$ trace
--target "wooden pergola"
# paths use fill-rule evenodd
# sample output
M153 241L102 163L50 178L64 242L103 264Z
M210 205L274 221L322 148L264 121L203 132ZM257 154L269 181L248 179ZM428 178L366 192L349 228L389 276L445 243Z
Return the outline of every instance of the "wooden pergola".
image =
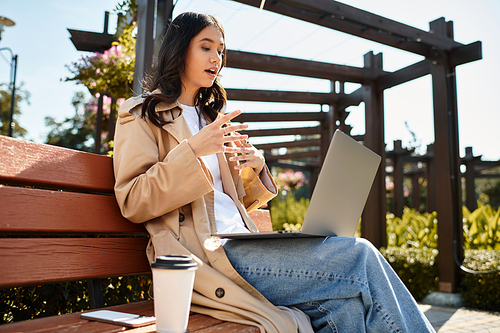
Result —
M251 113L240 116L237 121L245 122L318 121L320 126L299 128L255 130L246 132L251 136L299 135L308 139L259 145L266 153L266 159L270 164L288 166L291 159L309 159L302 167L309 168L313 176L318 171L333 133L338 128L349 134L351 129L345 122L348 115L346 108L365 103L365 134L354 137L382 156L383 161L376 178L362 217L362 235L378 247L386 245L386 211L384 119L384 90L430 74L432 78L432 85L435 141L433 145L433 154L429 161L433 167L429 176L431 206L438 212L439 290L445 292L456 292L460 279L460 270L455 259L461 261L463 256L459 143L457 111L456 66L483 58L481 41L465 45L453 40L453 22L440 18L431 22L429 31L421 30L378 15L331 0L274 0L265 2L264 9L426 57L421 61L392 72L383 70L381 54L368 53L364 55L364 67L357 67L230 50L227 55L227 66L233 68L330 80L332 88L330 93L295 92L240 89L227 89L229 100L319 104L329 106L327 112L261 113ZM136 68L134 79L134 92L140 92L139 83L145 70L151 68L155 43L153 36L155 9L158 22L169 22L174 7L173 0L137 0L139 5ZM308 151L277 156L269 154L272 148L308 147ZM348 95L344 90L344 83L359 83L361 87ZM259 8L262 0L233 0L240 3ZM157 24L156 36L163 36L165 24ZM340 90L335 92L335 85L340 86Z
M308 113L272 114L248 114L246 121L318 120L321 125L315 131L320 134L319 150L311 151L322 157L335 129L340 128L349 133L350 127L344 123L347 116L345 108L365 102L365 134L356 138L385 158L384 125L384 107L383 94L384 90L429 74L432 76L435 140L433 147L433 175L430 175L432 205L438 213L439 255L439 291L455 292L460 280L459 268L455 261L455 253L462 260L461 196L459 144L455 66L481 59L481 42L464 45L453 40L453 22L440 18L430 23L430 31L425 31L331 0L283 0L266 2L264 9L420 55L426 59L394 72L383 71L381 54L368 53L364 55L364 64L363 68L234 51L228 53L228 67L325 79L340 83L340 92L320 93L263 91L228 89L229 100L328 104L330 111L313 114ZM362 217L362 235L379 247L386 244L386 229L385 168L383 164L378 173ZM342 87L345 82L361 83L361 88L346 95ZM260 7L261 0L234 0L255 7ZM304 146L318 143L305 141ZM294 158L286 155L280 159ZM265 157L272 161L276 158ZM272 130L265 130L264 135ZM295 141L294 146L301 144Z

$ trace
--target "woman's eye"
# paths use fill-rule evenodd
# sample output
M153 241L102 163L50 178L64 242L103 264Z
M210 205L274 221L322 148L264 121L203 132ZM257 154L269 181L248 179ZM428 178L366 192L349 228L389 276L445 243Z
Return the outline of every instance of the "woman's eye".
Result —
M208 47L202 47L202 49L206 51L210 51L210 48Z

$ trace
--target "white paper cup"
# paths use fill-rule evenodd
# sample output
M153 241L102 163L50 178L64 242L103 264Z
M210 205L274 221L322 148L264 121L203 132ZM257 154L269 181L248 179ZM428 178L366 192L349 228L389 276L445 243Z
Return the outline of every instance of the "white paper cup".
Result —
M186 333L189 316L195 273L197 266L190 255L168 255L158 257L151 265L153 277L154 303L154 309L156 320L156 331L163 333Z

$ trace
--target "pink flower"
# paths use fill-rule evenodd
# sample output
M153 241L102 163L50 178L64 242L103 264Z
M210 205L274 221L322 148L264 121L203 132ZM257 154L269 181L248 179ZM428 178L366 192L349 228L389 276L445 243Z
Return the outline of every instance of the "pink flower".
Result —
M288 170L288 171L281 173L278 177L277 182L281 184L286 191L292 190L293 189L297 189L301 188L304 184L308 183L308 181L303 173L299 171L295 172Z

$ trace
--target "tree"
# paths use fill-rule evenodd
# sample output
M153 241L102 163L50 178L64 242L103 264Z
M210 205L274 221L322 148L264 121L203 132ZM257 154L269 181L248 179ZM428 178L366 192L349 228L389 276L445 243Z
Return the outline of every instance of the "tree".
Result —
M84 85L95 98L86 103L83 99L83 93L77 93L73 101L76 111L74 118L68 118L61 122L57 122L54 118L46 117L46 125L52 128L47 137L47 143L92 152L91 144L102 148L101 153L108 151L112 147L112 142L108 142L109 126L114 126L110 121L110 112L115 112L113 119L117 118L116 111L124 99L132 96L132 85L135 63L135 30L137 23L134 21L128 25L126 18L135 17L137 13L137 7L134 0L125 0L114 9L121 14L117 31L118 42L113 42L111 48L103 53L95 53L82 57L77 61L66 66L72 76L66 78L66 81L74 81L78 84ZM94 126L97 110L97 101L101 96L103 100L103 113L101 137L101 142L97 145L92 141L92 135L95 131ZM82 105L86 105L81 112Z
M138 23L134 21L130 24L125 23L125 17L130 16L134 17L137 13L137 7L134 1L128 0L119 4L115 10L119 13L126 15L121 15L117 31L117 42L113 42L111 48L103 53L96 52L91 55L83 56L77 61L66 66L72 75L71 77L67 77L65 81L74 81L85 86L95 96L102 94L112 97L116 99L123 98L127 98L132 96L132 84L135 66L135 48L136 50L135 29Z
M75 109L75 115L60 122L56 121L53 117L45 117L46 126L51 129L47 135L46 143L58 146L89 152L94 152L94 143L95 123L97 112L97 99L92 98L87 101L83 92L77 92L74 96L72 102ZM112 99L104 95L103 108L103 114L101 138L101 153L106 154L110 148L108 141L109 125L109 121ZM124 101L121 98L117 103L119 105Z
M11 98L12 92L8 85L4 83L0 83L0 135L8 135L9 133L10 120L11 108ZM16 115L17 116L21 115L21 111L20 106L21 102L25 102L29 104L30 93L23 89L23 83L20 86L16 88L15 101L15 105L13 123L13 137L23 138L27 134L27 130L22 127L16 119Z
M83 151L92 152L93 150L93 129L95 121L95 113L90 105L88 105L83 92L76 92L72 100L72 103L75 109L75 116L68 118L61 122L57 122L53 117L46 117L45 120L46 126L51 129L47 135L46 143L58 146L75 149Z

